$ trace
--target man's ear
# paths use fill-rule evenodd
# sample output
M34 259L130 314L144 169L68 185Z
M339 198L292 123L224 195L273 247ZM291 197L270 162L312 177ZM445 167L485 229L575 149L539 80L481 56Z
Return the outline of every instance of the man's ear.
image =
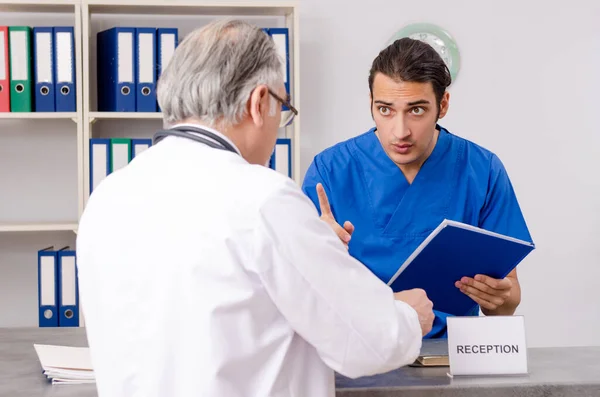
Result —
M267 85L259 85L253 90L248 103L249 108L248 112L254 124L258 127L262 127L264 121L264 117L268 111L269 97L268 99L269 93Z
M447 113L449 108L449 104L450 94L448 91L445 91L442 97L442 99L440 103L439 117L440 119L444 117Z

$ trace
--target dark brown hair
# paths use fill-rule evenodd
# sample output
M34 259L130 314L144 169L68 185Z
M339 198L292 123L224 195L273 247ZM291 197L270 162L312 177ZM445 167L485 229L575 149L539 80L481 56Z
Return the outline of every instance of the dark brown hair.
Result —
M446 89L451 83L451 77L449 69L443 60L435 50L428 44L419 40L408 38L402 38L397 40L380 52L373 62L369 76L369 86L371 97L373 93L373 84L376 73L381 73L395 80L399 80L407 82L418 82L422 83L431 82L439 110L442 97Z

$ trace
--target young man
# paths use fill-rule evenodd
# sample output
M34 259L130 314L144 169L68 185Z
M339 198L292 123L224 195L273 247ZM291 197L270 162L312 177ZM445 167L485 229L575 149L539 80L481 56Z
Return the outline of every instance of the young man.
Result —
M524 240L532 241L508 176L499 158L490 151L453 134L437 123L448 112L449 94L446 89L451 83L450 74L444 62L432 47L420 41L404 38L384 49L373 62L369 78L372 114L376 127L359 136L340 143L318 154L308 169L302 188L321 212L321 216L336 229L341 239L349 244L349 253L361 261L382 281L387 282L412 252L445 217ZM515 268L505 279L499 280L483 275L457 280L455 286L475 301L486 315L513 314L520 301L520 287ZM446 336L446 314L436 311L436 320L428 338ZM342 228L336 220L347 220ZM469 315L478 315L478 309Z

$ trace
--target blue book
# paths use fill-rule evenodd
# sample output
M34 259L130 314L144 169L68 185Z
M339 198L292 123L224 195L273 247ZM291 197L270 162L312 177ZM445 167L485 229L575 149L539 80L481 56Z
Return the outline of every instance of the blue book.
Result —
M468 314L477 304L455 287L455 282L464 277L473 277L477 274L482 274L499 279L506 277L535 247L533 243L517 239L451 220L444 220L415 250L407 259L388 283L395 292L416 288L424 289L436 310L459 316Z

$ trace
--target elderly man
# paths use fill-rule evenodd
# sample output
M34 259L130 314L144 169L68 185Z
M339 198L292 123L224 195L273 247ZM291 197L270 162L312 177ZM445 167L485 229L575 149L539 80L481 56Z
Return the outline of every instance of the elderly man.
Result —
M90 348L100 397L159 396L332 396L334 392L334 370L350 378L387 371L412 362L419 353L422 336L431 330L433 318L432 304L421 289L395 293L350 255L329 225L320 219L313 205L292 180L264 166L272 152L281 120L281 102L293 109L286 96L280 62L273 41L258 28L239 21L219 21L192 33L179 45L158 84L158 98L168 130L155 134L156 144L137 157L127 166L109 176L94 190L80 222L77 246L80 286Z

